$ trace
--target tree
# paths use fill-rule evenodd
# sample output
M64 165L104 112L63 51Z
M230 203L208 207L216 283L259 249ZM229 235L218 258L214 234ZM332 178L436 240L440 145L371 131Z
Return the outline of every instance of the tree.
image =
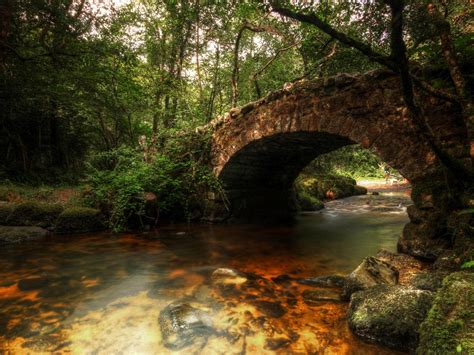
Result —
M280 1L271 1L272 11L281 15L315 27L337 41L356 50L371 60L393 71L399 75L404 99L414 125L436 154L440 161L450 174L451 178L450 186L469 188L473 181L472 163L474 142L472 102L466 89L465 80L453 45L452 36L446 17L441 18L440 13L436 10L437 6L433 1L425 1L421 6L415 2L406 2L402 0L384 0L390 11L390 24L388 30L390 34L390 40L389 53L378 50L372 45L339 30L334 26L320 18L310 7L304 10L298 10L288 4L284 4ZM454 87L454 93L434 88L429 82L422 79L415 75L415 69L419 69L419 61L410 61L407 52L404 32L406 28L404 20L409 11L428 11L440 37L442 50ZM460 105L465 126L469 141L465 152L471 151L471 156L464 159L459 159L446 151L443 144L431 130L420 106L416 100L417 90L423 90L442 99L450 101ZM381 6L377 2L372 6ZM448 6L442 2L442 6Z

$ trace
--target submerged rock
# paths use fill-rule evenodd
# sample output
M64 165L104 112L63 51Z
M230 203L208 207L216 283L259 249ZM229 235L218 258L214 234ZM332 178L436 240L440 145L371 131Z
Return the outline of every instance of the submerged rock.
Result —
M18 282L18 288L22 291L27 291L39 289L43 288L48 285L50 281L49 279L42 277L35 277L33 278L23 279Z
M49 233L48 231L42 228L38 227L11 226L0 226L0 244L15 243L23 242L28 241L39 239L48 235Z
M433 297L431 292L423 290L418 290L402 286L378 285L363 291L358 291L352 295L348 313L349 327L355 334L364 339L373 342L395 349L403 351L414 351L417 347L419 336L419 327L431 306Z
M433 304L426 318L421 325L420 330L420 341L417 350L417 354L474 354L474 273L470 272L457 272L449 275L443 280L442 287L436 294Z
M340 292L339 290L323 289L317 290L305 290L302 295L304 302L310 305L312 304L324 302L341 302Z
M346 278L345 276L335 275L329 275L325 276L319 276L319 277L300 279L296 281L301 284L313 286L320 287L330 287L328 288L337 287L343 287Z
M349 300L352 294L357 291L366 289L373 286L381 284L394 285L398 284L398 272L396 268L386 262L374 257L366 257L363 261L345 280L341 297L344 300Z
M218 268L212 273L211 277L213 284L241 284L247 282L247 276L243 273L237 270L232 269L228 268Z
M210 314L198 308L196 308L187 303L178 301L170 304L160 312L159 321L161 331L164 345L169 348L177 350L190 345L198 338L207 337L213 332L213 323Z
M254 303L258 310L260 311L267 316L273 318L279 318L283 316L287 311L286 310L281 304L277 302L263 301L258 301Z

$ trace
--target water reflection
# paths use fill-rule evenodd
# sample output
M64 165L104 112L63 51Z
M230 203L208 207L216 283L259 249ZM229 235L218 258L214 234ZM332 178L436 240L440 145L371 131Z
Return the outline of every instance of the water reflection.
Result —
M349 272L367 255L374 254L381 248L394 250L398 236L407 218L404 208L410 201L405 195L355 197L330 203L324 211L301 215L293 227L278 227L183 225L169 226L150 233L114 235L104 234L55 236L42 241L5 248L0 251L0 351L19 354L60 352L113 354L118 353L160 354L174 352L164 346L158 319L161 311L171 302L184 299L205 308L213 318L216 332L206 339L176 352L225 353L302 353L315 352L325 354L382 354L391 352L355 339L348 330L345 319L347 305L339 302L310 302L303 295L314 288L294 282L298 278L335 273L341 274ZM230 267L252 275L248 282L230 287L213 286L209 279L212 272L218 267Z

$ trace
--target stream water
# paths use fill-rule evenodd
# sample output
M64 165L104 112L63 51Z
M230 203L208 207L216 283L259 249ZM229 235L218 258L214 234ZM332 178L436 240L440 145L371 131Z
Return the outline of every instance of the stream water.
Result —
M304 292L315 288L296 281L301 278L332 274L345 274L354 269L364 257L376 254L381 248L395 252L397 239L407 219L405 208L410 202L409 197L401 193L361 196L330 202L323 211L301 214L293 226L269 227L191 224L167 226L147 233L114 235L104 234L54 236L40 241L4 247L0 251L0 354L70 353L85 354L155 354L178 353L221 354L307 353L328 354L392 354L396 352L359 341L348 329L346 319L347 303L333 301L307 300ZM159 319L161 311L169 304L178 300L186 300L210 315L214 331L198 336L185 346L173 349L164 345ZM249 282L237 285L213 285L210 279L214 270L221 267L237 269L248 274Z

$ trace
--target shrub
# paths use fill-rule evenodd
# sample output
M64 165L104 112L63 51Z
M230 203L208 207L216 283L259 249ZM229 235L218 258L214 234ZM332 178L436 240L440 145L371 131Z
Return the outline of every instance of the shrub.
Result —
M139 221L143 223L146 201L144 197L146 192L153 192L157 197L157 203L161 217L182 219L189 216L191 205L196 205L205 191L220 189L217 180L209 169L202 164L194 161L191 157L176 153L158 154L149 162L145 162L141 153L129 148L122 148L117 150L94 157L90 165L89 181L91 186L91 192L89 198L91 204L102 209L107 217L109 226L115 231L123 230L131 219L138 217Z

